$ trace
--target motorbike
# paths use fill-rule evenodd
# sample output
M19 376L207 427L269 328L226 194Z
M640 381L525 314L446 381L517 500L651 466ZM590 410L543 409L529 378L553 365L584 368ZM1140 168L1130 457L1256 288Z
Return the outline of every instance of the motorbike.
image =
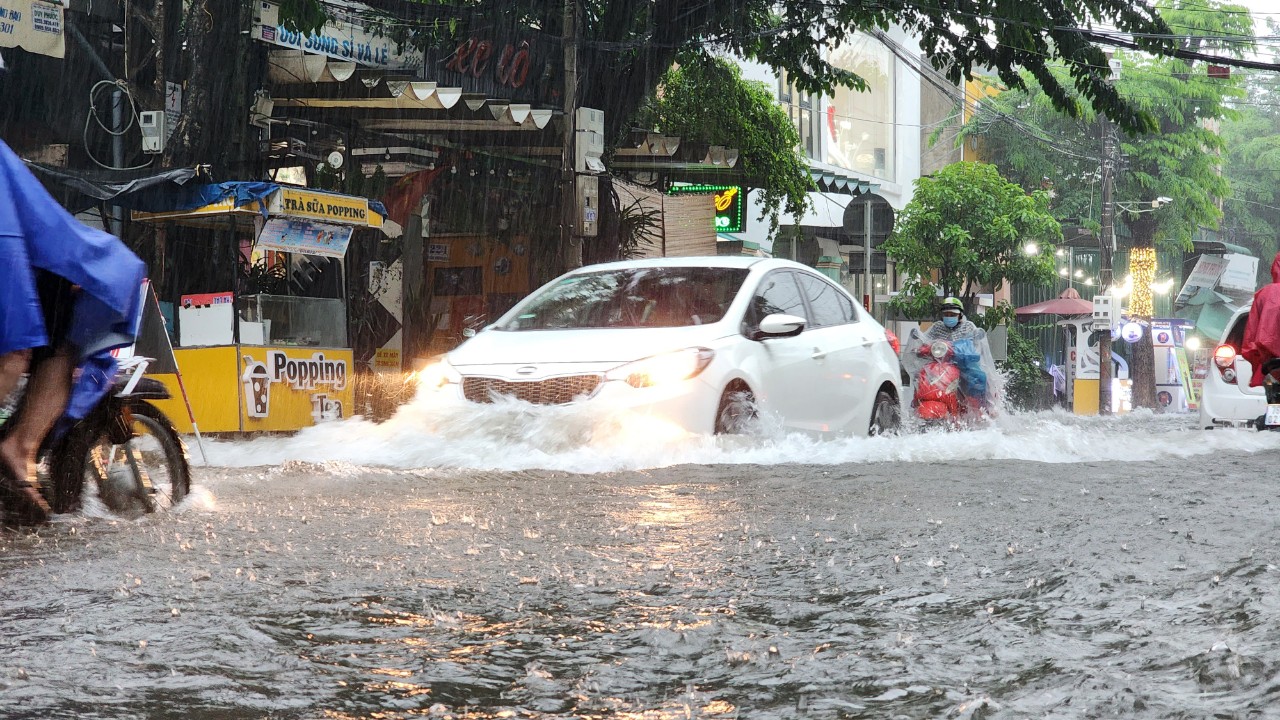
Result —
M132 518L174 507L190 492L191 476L186 447L171 420L151 401L170 398L170 393L160 381L144 376L151 359L135 356L119 360L113 388L81 419L57 436L53 432L39 451L39 489L55 514L71 512L81 508L86 487L92 484L104 506L117 515ZM11 415L0 427L0 437L13 426L16 415Z
M988 416L996 394L994 386L998 377L989 361L985 335L951 341L930 339L913 330L902 353L902 363L911 376L914 391L911 406L917 418L926 429L937 427L949 429L971 424Z
M920 350L927 360L916 376L913 406L918 417L927 423L957 423L965 411L965 405L960 396L961 372L954 362L954 349L952 343L940 340L921 346Z

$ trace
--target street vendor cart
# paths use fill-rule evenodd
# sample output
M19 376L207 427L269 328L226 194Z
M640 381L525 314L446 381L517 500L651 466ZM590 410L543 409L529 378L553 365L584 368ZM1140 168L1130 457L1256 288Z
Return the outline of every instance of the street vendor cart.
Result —
M200 430L208 432L289 431L352 415L354 366L348 318L345 254L355 232L391 233L395 230L380 203L363 198L265 182L242 182L190 187L171 199L172 210L133 213L134 220L163 225L170 240L195 237L208 258L206 267L187 260L170 271L175 277L160 298L175 331L175 352ZM164 408L175 419L188 416L176 408Z

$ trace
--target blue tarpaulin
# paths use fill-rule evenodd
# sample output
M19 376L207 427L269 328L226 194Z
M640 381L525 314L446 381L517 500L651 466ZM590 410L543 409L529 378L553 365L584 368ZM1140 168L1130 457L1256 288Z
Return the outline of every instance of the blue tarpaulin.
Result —
M132 343L137 330L145 266L118 238L80 223L58 204L17 156L0 141L0 354L51 344L36 283L36 270L44 270L80 287L73 304L68 339L80 351L81 373L74 388L70 407L87 411L107 388L115 367L107 352Z
M193 210L233 197L237 207L248 205L256 201L262 201L264 216L266 204L271 195L284 186L277 183L261 181L236 181L167 188L163 194L148 195L143 202L136 202L129 206L133 209L148 212L179 212ZM387 210L379 200L368 200L369 208L383 217L387 218ZM314 189L306 189L311 193L325 193Z

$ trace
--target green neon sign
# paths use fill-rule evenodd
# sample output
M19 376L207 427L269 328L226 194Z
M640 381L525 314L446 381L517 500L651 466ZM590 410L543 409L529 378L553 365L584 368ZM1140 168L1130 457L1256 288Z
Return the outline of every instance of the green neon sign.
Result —
M687 194L713 194L715 207L714 228L715 232L732 233L744 232L746 226L745 195L741 186L693 184L671 187L667 193L672 195Z

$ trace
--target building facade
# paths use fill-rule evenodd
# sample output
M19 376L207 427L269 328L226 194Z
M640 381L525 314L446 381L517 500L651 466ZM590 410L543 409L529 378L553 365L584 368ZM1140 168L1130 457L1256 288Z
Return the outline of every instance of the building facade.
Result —
M854 33L845 42L825 49L828 61L865 79L865 91L841 87L829 95L813 95L797 90L784 73L759 63L743 62L743 76L770 86L795 125L817 189L809 193L810 209L801 216L780 215L775 228L759 203L758 191L749 194L748 226L742 232L725 236L742 242L745 248L795 260L818 268L846 287L880 318L890 293L897 289L897 278L880 247L892 230L895 215L912 199L915 180L921 176L921 143L922 80L914 61L920 54L918 43L898 28L877 35Z

